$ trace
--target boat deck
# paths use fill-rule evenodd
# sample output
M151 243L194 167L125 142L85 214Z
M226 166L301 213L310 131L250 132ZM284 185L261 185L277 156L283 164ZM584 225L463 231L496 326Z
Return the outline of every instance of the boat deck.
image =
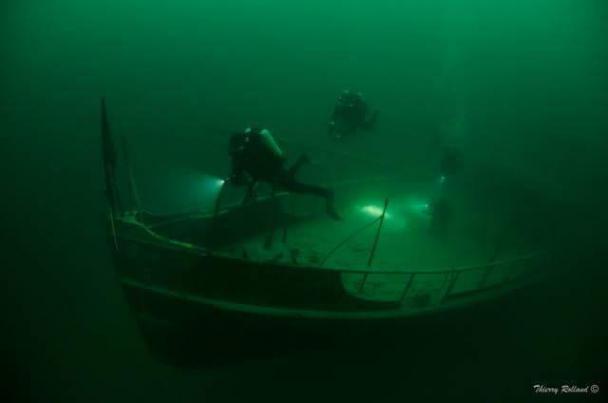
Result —
M293 267L320 267L342 271L342 283L348 292L367 299L386 301L403 300L406 287L410 304L429 303L420 299L436 299L441 297L450 280L449 271L461 271L480 266L480 270L469 270L467 274L461 273L458 281L451 286L455 291L473 289L487 280L486 269L488 265L516 259L530 252L529 246L512 239L508 241L500 240L501 228L504 224L488 221L474 211L468 211L462 206L457 207L461 214L450 221L449 226L442 234L433 230L431 207L420 197L403 197L392 200L389 205L370 267L368 264L380 223L379 218L382 213L383 201L378 198L369 200L365 203L353 204L343 211L343 221L335 221L324 217L292 225L285 229L256 235L226 246L216 252L226 255L261 262L271 262ZM499 264L489 280L499 282L514 274L517 264ZM372 270L371 275L360 274L357 270ZM497 243L501 244L499 252Z
M492 223L493 227L472 212L463 212L459 218L452 219L444 233L434 232L430 206L425 201L397 200L389 203L371 268L379 270L429 270L483 264L494 257L500 224ZM368 262L379 225L379 217L382 213L382 201L377 199L374 203L354 204L344 211L343 220L337 221L323 217L290 225L288 229L278 229L273 232L267 231L222 247L218 252L240 258L244 256L255 261L270 261L292 265L313 266L322 266L327 268L363 270L368 268ZM511 242L508 250L501 250L501 257L515 256L525 251L527 246Z
M260 199L257 203L223 210L216 222L208 216L165 219L146 228L153 233L159 232L161 239L171 239L174 246L187 248L198 247L204 252L209 241L208 249L216 257L225 257L227 262L238 267L241 262L253 262L252 273L266 265L281 278L280 268L286 272L302 270L311 274L310 278L332 278L317 275L319 270L338 271L343 291L359 300L388 302L403 312L416 311L438 307L452 297L471 296L480 292L506 288L517 280L525 280L525 272L531 267L529 259L535 249L522 233L517 232L507 216L501 219L473 205L470 198L455 192L449 194L449 213L444 221L437 221L437 213L431 201L439 198L428 186L400 183L389 187L360 191L355 194L343 194L343 203L339 205L343 220L335 221L319 213L324 206L321 200L302 196ZM385 215L383 209L387 194L391 195ZM311 295L316 292L315 284L309 283Z

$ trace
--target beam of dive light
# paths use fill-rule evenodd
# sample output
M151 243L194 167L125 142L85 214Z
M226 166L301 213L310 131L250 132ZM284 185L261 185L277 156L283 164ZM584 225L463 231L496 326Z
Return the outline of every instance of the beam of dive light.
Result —
M403 213L409 218L416 220L420 220L421 219L425 220L429 218L431 214L431 202L423 196L411 196L403 200L402 208Z
M185 197L189 198L197 203L204 203L202 204L213 203L219 197L225 184L225 180L210 174L195 173L186 179L187 185Z
M421 214L428 212L430 205L428 202L424 201L413 201L409 206L411 210L412 211L416 213Z
M390 213L387 211L385 215L385 223L387 230L402 230L408 228L408 221L405 215L403 214L397 209L397 213ZM360 208L359 211L366 215L374 218L378 218L382 215L383 209L381 206L370 204L371 205L366 205Z
M382 214L383 210L381 207L374 205L366 205L360 210L363 212L373 217L380 217ZM385 214L385 218L390 218L391 216L388 212Z
M205 175L202 179L203 187L206 190L213 192L219 191L225 183L225 180L220 178L209 175Z
M155 180L148 189L155 196L150 198L147 208L153 211L162 212L186 212L207 210L213 206L223 187L223 181L217 176L196 170L190 169L166 169L158 174Z

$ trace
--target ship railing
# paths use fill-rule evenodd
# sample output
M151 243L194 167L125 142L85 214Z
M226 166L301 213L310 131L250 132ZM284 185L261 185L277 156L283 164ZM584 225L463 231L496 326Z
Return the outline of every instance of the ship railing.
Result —
M535 277L529 273L527 265L532 259L538 256L539 252L509 259L496 260L502 248L502 243L498 242L491 258L487 263L469 266L452 267L436 270L409 270L391 272L374 270L372 265L389 203L388 196L384 203L384 207L380 216L357 230L336 245L321 262L321 267L337 251L361 233L367 231L377 225L367 262L367 269L356 274L347 271L341 270L344 285L349 293L353 293L363 298L378 299L402 304L419 305L440 305L451 299L461 296L468 296L511 284L524 279L528 281ZM395 276L402 277L397 282ZM354 281L347 280L354 277Z
M539 273L534 269L536 261L543 253L537 252L508 259L494 261L479 265L453 267L430 270L376 271L369 270L359 271L340 270L345 290L349 293L363 299L397 303L414 308L435 307L457 300L461 297L470 297L494 290L501 290L511 286L523 285L536 279Z

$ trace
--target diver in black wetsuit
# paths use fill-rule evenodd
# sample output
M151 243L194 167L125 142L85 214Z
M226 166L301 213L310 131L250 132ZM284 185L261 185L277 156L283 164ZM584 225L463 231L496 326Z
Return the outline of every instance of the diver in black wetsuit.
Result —
M255 194L255 187L258 182L266 182L277 188L300 194L309 194L324 198L326 203L326 210L328 215L337 220L341 219L334 205L334 193L329 189L320 186L301 183L296 180L295 176L302 165L309 163L309 158L303 154L290 168L285 167L286 160L283 152L274 139L270 131L266 129L254 128L248 128L243 132L235 133L230 137L229 151L232 161L232 173L227 182L248 187L245 201L251 200Z
M345 89L338 98L334 107L328 129L330 136L338 139L355 134L360 130L373 130L377 119L377 110L370 111L370 108L360 92L353 92Z
M451 146L444 146L442 152L439 167L439 187L437 196L431 203L431 233L437 237L445 239L449 231L450 224L453 218L453 209L445 189L447 182L451 182L453 177L463 170L463 157L462 153L457 147Z

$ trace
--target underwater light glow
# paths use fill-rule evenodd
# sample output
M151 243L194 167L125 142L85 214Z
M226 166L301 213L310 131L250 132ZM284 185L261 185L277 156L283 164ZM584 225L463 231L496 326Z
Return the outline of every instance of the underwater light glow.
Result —
M225 182L223 179L207 175L206 174L202 181L203 187L207 189L208 190L217 190L223 186Z
M199 183L198 187L201 197L214 197L220 193L225 183L225 180L214 176L208 175L203 175L203 177L199 179Z
M414 211L419 212L423 212L429 209L430 206L429 203L425 202L418 202L416 203L412 203L411 205L411 209Z
M427 200L415 198L410 199L406 206L407 211L413 216L424 217L428 216L430 213L430 204Z
M383 208L373 205L367 205L362 208L361 211L373 217L378 217L382 216ZM385 218L389 218L390 216L388 212L385 214Z

